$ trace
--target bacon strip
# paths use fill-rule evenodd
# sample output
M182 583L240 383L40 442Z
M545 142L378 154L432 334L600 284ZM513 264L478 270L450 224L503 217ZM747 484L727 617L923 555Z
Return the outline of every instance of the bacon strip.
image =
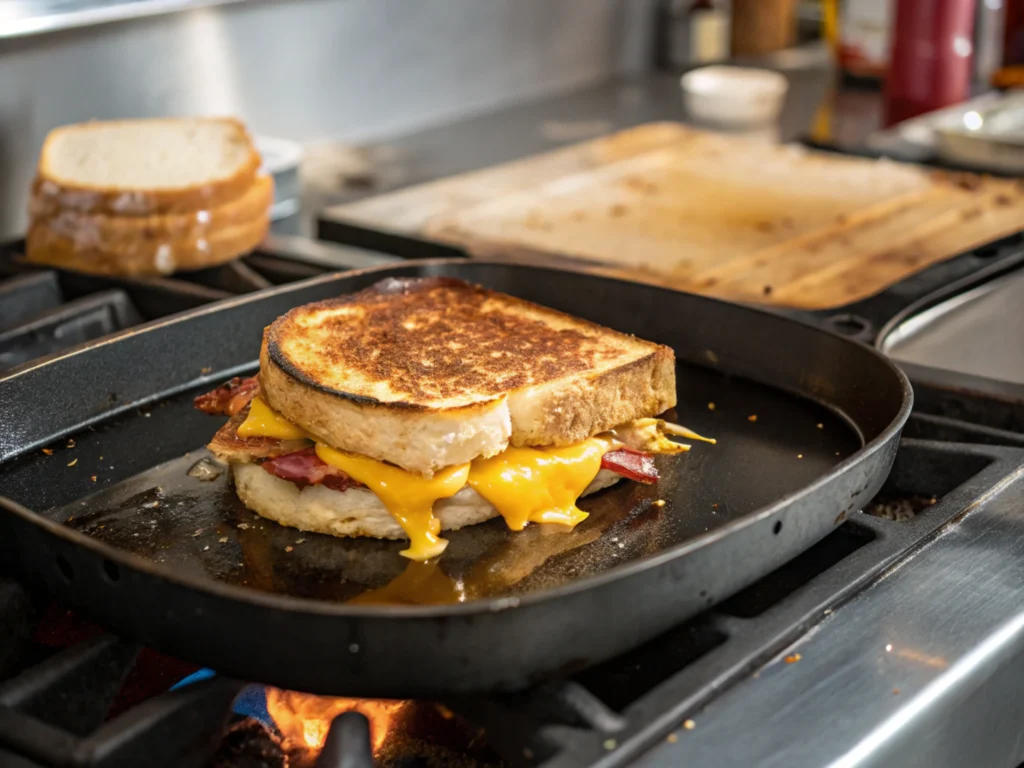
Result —
M275 476L294 483L300 486L322 484L334 490L343 491L360 485L341 470L322 461L315 453L315 449L311 447L266 460L261 465L266 471Z
M362 485L342 471L322 461L306 440L281 440L263 437L241 438L236 431L244 421L250 403L259 391L259 381L255 376L244 379L236 377L212 391L196 398L194 402L196 408L210 414L224 414L232 417L216 434L208 447L219 458L225 461L257 462L271 474L302 486L321 484L338 492ZM659 479L651 454L626 446L603 455L601 467L638 482L651 484Z
M268 459L260 465L271 474L301 486L321 484L338 491L343 491L349 488L363 486L340 470L324 462L317 456L314 448L310 447ZM604 454L601 467L642 483L650 484L659 480L652 455L626 447Z
M212 415L224 415L233 416L246 407L259 392L259 384L257 376L244 379L236 377L212 391L196 397L193 405L198 409Z
M222 461L256 462L296 451L309 446L309 441L304 439L284 440L267 437L240 437L237 433L238 428L245 420L248 414L248 407L246 406L227 421L216 433L208 446L209 450Z
M609 470L632 480L646 484L655 483L659 477L651 454L626 447L604 454L600 468Z

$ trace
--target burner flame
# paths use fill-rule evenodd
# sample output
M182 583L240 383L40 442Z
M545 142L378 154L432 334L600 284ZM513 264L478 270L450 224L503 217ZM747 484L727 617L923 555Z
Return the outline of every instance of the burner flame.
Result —
M401 701L327 697L282 690L267 686L266 691L266 704L268 713L288 746L319 754L326 740L331 724L335 717L349 711L362 713L370 722L371 745L375 755L379 754L390 734L394 730L401 713L407 702Z

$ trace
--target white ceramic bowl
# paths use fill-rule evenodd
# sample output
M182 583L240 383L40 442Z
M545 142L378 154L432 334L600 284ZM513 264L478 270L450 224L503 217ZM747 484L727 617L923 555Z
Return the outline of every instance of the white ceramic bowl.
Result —
M788 89L788 80L782 74L768 70L720 65L713 65L694 69L684 74L681 79L684 105L690 117L699 122L724 126L749 127L768 125L778 120Z

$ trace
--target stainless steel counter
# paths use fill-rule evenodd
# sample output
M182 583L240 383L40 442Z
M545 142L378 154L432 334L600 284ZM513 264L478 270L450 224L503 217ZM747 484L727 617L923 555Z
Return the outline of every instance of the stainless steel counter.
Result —
M1019 271L979 286L927 309L901 323L882 341L882 350L897 360L1015 383L1024 384L1024 272Z
M835 768L1017 766L1024 756L1021 728L1024 712L1018 686L1024 671L1024 615L1020 588L1024 578L1024 469L1002 479L1006 492L966 512L966 517L845 606L839 608L784 654L714 701L704 712L692 715L692 729L680 728L673 741L657 748L639 763L649 768L687 765L691 766L789 768L828 766Z

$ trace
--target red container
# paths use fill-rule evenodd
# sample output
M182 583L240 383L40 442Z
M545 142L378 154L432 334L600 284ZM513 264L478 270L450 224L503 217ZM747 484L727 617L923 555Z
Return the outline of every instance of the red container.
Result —
M1006 0L1005 5L1003 51L1003 66L1024 65L1024 0Z
M888 126L918 115L961 102L969 96L973 61L973 37L976 0L897 0L891 59L886 81L884 120Z

